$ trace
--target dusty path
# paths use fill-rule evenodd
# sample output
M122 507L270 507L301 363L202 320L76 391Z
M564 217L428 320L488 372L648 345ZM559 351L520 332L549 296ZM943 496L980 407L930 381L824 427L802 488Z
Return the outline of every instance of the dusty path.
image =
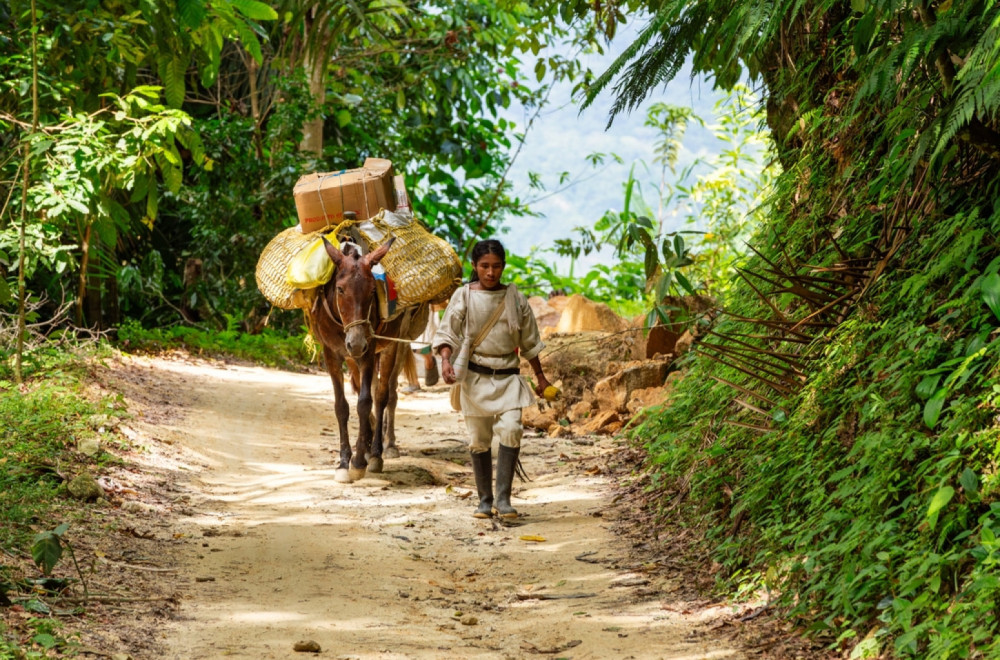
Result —
M309 657L292 650L298 640L315 640L326 658L744 658L711 631L730 610L724 607L695 608L671 597L681 579L647 574L625 558L629 542L613 535L606 517L609 487L595 468L614 440L525 437L522 457L532 483L515 483L513 504L525 515L514 527L472 518L474 487L460 418L449 410L445 388L400 397L397 424L402 458L386 461L386 472L346 486L334 482L332 390L327 377L261 369L153 359L140 365L154 371L159 387L185 393L184 414L168 420L147 419L145 431L179 449L182 459L178 516L171 532L178 541L179 616L159 632L167 659Z

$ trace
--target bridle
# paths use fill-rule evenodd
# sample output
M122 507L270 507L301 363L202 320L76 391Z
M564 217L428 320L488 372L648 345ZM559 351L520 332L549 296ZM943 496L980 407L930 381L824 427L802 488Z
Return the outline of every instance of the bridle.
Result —
M413 340L409 340L386 336L378 334L375 326L371 320L373 308L377 299L377 292L373 293L369 305L368 311L363 317L346 324L343 323L344 316L340 307L340 297L335 287L333 293L335 301L336 311L340 318L333 314L333 310L330 308L327 295L320 294L318 297L322 300L323 307L326 312L328 317L337 325L342 327L345 334L352 328L361 325L367 325L367 333L371 338L390 341L407 344L411 344ZM379 328L383 327L380 320Z
M367 313L361 318L353 321L342 326L345 333L352 328L361 325L367 325L369 333L373 336L375 335L375 330L371 320L372 311L377 294L373 293ZM340 308L340 301L338 292L334 291L335 303L337 307L337 311L343 323L344 315Z
M340 306L340 297L335 288L333 292L337 314L335 316L329 305L327 296L321 295L323 306L329 318L337 325L341 326L345 334L352 328L361 325L367 325L369 334L373 337L377 337L374 326L371 321L371 316L377 293L373 293L368 308L367 313L362 317L346 324L343 323L344 315Z

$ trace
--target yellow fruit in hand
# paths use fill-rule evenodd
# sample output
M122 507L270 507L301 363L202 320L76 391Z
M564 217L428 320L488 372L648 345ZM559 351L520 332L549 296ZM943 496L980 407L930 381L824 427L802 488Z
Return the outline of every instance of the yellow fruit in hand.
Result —
M548 401L552 401L556 399L560 392L558 388L550 384L543 392L543 397Z

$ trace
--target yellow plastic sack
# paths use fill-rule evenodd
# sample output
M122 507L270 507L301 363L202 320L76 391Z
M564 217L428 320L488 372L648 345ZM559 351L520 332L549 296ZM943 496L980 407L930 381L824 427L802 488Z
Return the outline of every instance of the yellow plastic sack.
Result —
M318 236L309 246L303 249L290 261L287 272L286 281L290 286L300 289L310 289L321 286L326 283L332 278L335 267L333 262L325 250L322 239ZM336 237L336 229L325 235L328 241L339 249L340 244Z

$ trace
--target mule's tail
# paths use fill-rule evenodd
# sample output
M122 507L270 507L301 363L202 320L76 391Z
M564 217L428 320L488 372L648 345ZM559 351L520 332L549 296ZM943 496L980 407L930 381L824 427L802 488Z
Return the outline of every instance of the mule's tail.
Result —
M412 350L409 350L409 347L401 347L398 349L404 352L403 361L403 371L409 385L419 387L418 375L415 357Z

